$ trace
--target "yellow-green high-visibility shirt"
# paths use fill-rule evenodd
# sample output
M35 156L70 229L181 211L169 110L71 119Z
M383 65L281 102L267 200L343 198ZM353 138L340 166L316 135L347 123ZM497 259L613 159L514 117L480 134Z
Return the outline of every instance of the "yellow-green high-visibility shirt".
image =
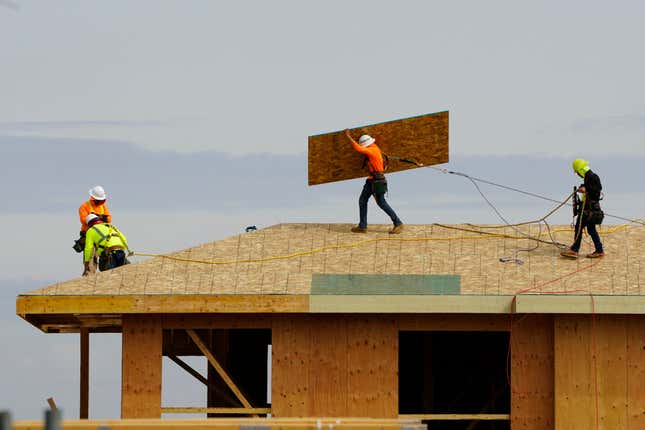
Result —
M127 252L128 248L126 237L118 230L109 224L100 223L102 224L95 224L87 230L85 247L84 252L84 262L89 262L92 254L92 250L96 247L98 256L102 255L105 249L114 246L122 246Z

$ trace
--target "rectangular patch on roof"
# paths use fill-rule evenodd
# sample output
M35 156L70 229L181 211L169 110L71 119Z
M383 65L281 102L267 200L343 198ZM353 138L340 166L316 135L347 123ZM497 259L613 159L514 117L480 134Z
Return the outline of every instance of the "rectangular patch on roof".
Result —
M451 295L460 294L460 275L423 275L401 274L324 274L312 273L311 295L432 295L447 294Z

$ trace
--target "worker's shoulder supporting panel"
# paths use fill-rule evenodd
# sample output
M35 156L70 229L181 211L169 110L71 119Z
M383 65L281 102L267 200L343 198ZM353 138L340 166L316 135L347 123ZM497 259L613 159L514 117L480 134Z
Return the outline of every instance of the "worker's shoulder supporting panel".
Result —
M125 315L123 319L122 344L122 383L121 418L161 418L162 360L162 330L161 317L152 315Z

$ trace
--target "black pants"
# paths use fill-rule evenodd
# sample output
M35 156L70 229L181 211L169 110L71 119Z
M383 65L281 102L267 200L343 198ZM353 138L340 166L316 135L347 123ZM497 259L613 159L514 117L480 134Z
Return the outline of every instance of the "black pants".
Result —
M581 244L583 230L586 228L589 235L591 237L595 247L595 251L599 253L603 253L603 246L596 228L596 224L591 224L581 220L582 216L580 214L576 220L576 224L574 234L574 242L572 246L571 245L571 250L578 252L580 248ZM582 227L580 224L582 221Z

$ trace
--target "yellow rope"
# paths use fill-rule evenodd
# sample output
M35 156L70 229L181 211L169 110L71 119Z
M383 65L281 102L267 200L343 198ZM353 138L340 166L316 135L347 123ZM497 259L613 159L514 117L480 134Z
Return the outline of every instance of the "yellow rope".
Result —
M376 238L368 239L348 244L323 246L315 249L276 256L252 259L213 261L179 257L165 254L143 253L136 252L137 256L159 257L179 261L216 265L225 265L241 263L257 263L289 259L318 253L330 250L344 249L348 249L357 247L372 243L386 241L411 242L434 241L475 240L494 238L523 239L528 239L524 236L500 234L492 233L491 234L471 236L447 237L426 237L420 238L416 237L410 238L394 237ZM625 224L616 226L604 231L599 233L604 236L612 234L625 228L632 223ZM571 232L571 228L553 229L553 233Z

